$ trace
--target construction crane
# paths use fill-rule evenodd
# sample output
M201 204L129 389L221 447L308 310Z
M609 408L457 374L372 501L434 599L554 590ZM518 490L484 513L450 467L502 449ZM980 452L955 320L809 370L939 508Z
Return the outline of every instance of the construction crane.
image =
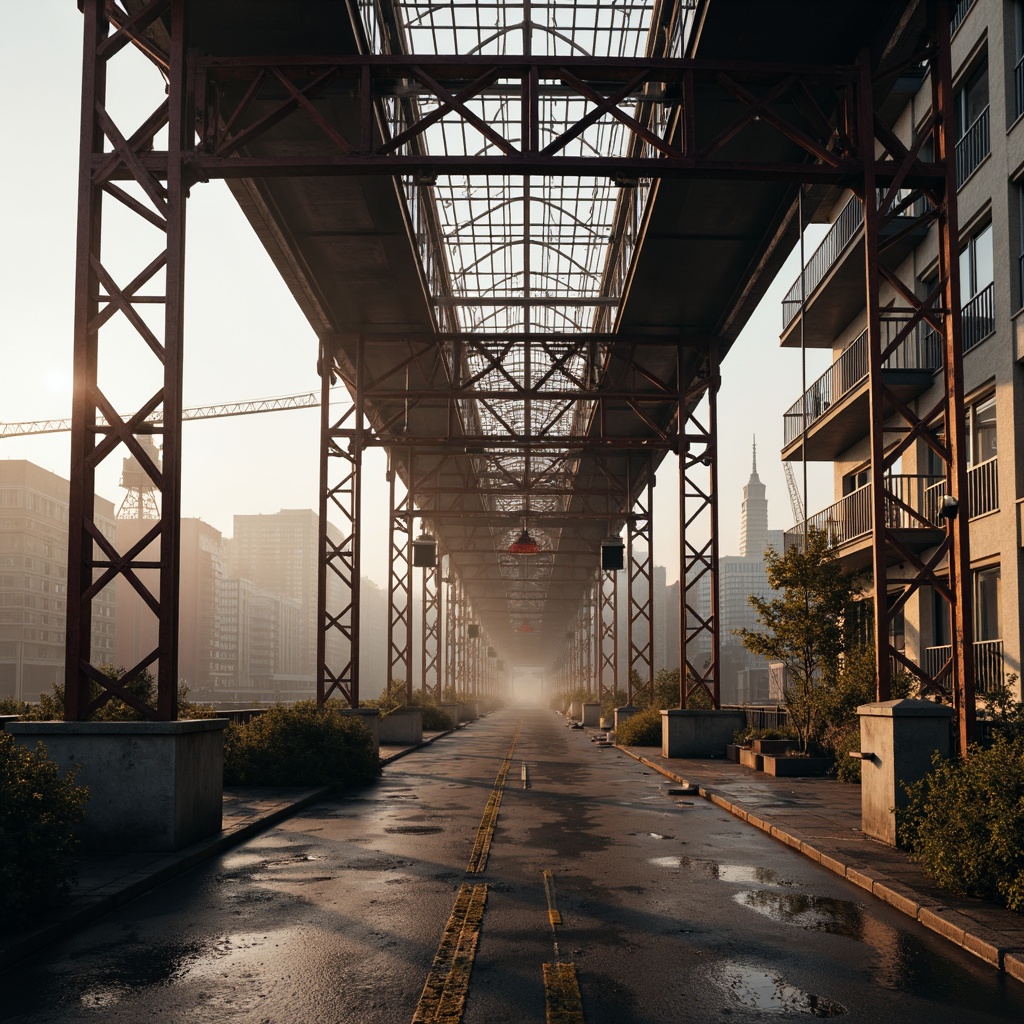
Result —
M791 463L787 462L783 462L784 470L786 478L793 517L794 519L794 526L799 526L805 517L803 505Z
M315 408L320 406L320 393L317 391L270 398L189 408L182 411L183 420L196 420L275 412L306 408ZM71 430L71 418L5 423L0 423L0 439L8 437L37 435L66 432ZM162 412L155 412L144 421L151 424L162 424ZM100 425L106 425L101 418Z

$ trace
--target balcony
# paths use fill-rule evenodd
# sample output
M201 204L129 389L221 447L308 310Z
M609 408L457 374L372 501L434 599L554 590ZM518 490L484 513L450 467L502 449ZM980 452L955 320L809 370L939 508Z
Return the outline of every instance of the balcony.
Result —
M994 693L996 688L1003 680L1004 667L1003 652L1003 641L999 639L979 641L973 643L975 692L982 695ZM944 689L949 690L948 679L952 649L950 644L925 648L922 666L931 678L938 679L942 676L946 677Z
M959 0L950 22L950 35L955 33L975 2L975 0Z
M823 532L846 569L861 569L870 566L872 558L872 484L867 484L805 521L785 532L784 549L799 544L805 528ZM938 525L936 489L944 485L943 479L935 476L906 474L895 474L887 477L888 489L893 496L886 501L887 528L896 533L896 540L909 551L921 552L940 543L945 533L944 527Z
M833 460L866 434L869 422L869 407L867 387L868 367L868 344L866 330L847 348L831 366L784 415L784 438L783 459ZM907 402L927 390L932 384L934 371L942 365L938 334L918 328L884 361L883 379L887 387L902 401ZM887 337L894 336L900 325L894 322L884 322L883 327ZM807 432L805 453L802 448L805 423Z
M986 106L957 142L955 148L957 187L960 189L990 152L989 107Z
M995 332L994 284L990 284L972 298L962 309L962 328L963 352L967 351Z
M1015 97L1014 114L1014 121L1024 113L1024 56L1021 56L1016 63L1014 70Z
M973 519L998 510L999 506L998 485L998 456L968 468L968 517ZM937 522L937 514L940 500L946 490L945 480L940 480L927 488L925 496L925 515L929 520Z
M804 341L808 347L827 348L834 344L835 339L865 305L865 266L863 236L863 206L855 195L842 210L826 236L805 265L803 279L806 305L801 319L801 279L797 279L783 300L783 330L780 341L784 347L799 347L801 342L800 321L803 320ZM927 228L920 224L915 206L910 206L900 216L887 222L880 230L880 247L886 265L894 267L899 265L925 237Z

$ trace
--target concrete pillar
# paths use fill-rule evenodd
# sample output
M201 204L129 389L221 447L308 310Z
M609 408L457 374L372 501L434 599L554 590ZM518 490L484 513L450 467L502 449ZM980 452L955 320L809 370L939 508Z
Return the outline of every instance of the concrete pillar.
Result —
M600 720L600 713L601 705L598 703L588 703L582 703L581 719L583 726L589 728L597 728Z
M380 713L378 709L372 708L343 708L338 711L344 715L359 718L364 727L370 732L372 738L374 752L379 753L380 741L380 731L379 727Z
M17 743L32 748L40 741L62 774L79 765L77 783L88 787L90 793L82 835L83 846L90 850L171 852L221 831L223 795L223 731L227 724L225 718L160 722L17 722L5 726Z
M896 809L906 805L907 799L902 784L918 781L930 771L934 752L946 759L951 751L950 720L954 714L951 708L927 700L905 699L871 703L858 708L861 732L862 790L862 830L868 835L891 845L896 846Z
M634 705L625 705L614 710L614 722L615 730L617 731L621 723L625 722L636 714L638 710Z

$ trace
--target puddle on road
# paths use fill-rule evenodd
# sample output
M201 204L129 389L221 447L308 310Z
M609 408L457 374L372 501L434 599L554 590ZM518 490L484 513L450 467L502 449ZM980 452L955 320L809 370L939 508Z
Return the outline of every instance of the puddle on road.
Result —
M384 832L388 834L419 835L424 835L441 833L445 830L439 826L417 825L386 826Z
M849 901L800 893L785 893L769 890L756 890L736 893L733 898L737 902L773 920L808 930L820 931L861 940L864 932L864 912L860 907Z
M781 1014L803 1013L818 1018L829 1018L843 1015L848 1011L842 1004L803 990L788 984L777 974L766 972L755 967L728 961L723 967L720 983L733 999L745 1008Z
M710 876L726 882L748 884L757 884L782 887L793 886L792 882L782 878L774 870L758 866L707 862Z
M658 867L670 869L678 869L689 863L689 859L681 856L665 856L663 857L648 858L648 863Z
M675 838L674 836L653 832L629 832L627 836L645 836L659 840L671 840Z

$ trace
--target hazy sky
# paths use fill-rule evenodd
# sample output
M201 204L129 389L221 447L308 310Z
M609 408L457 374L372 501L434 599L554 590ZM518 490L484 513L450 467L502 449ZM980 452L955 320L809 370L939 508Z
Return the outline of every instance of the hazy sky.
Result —
M0 169L0 422L69 416L71 368L82 17L73 0L4 1L4 32L0 38L0 145L5 149ZM184 402L192 406L317 390L316 338L222 182L195 186L188 207ZM318 410L185 423L182 515L202 518L230 536L234 513L271 513L283 508L316 508L318 483ZM797 275L797 260L792 257L724 364L719 402L721 553L739 553L739 504L749 472L752 435L757 434L759 473L767 488L771 528L786 528L793 524L781 463L782 415L800 393L800 355L779 349L780 299ZM678 577L676 463L670 458L660 472L655 493L655 561L666 566L669 582ZM122 77L111 83L117 95L116 117L148 114L163 85L149 64L133 57ZM63 476L68 476L68 435L0 439L0 458L25 458ZM386 516L364 515L363 573L386 581ZM131 353L108 353L100 371L116 402L144 372ZM383 455L372 451L365 462L364 509L386 508ZM121 452L99 471L97 492L118 504L124 495L118 486ZM812 513L832 501L829 471L813 466L809 508ZM828 355L815 351L809 382L824 370ZM152 258L149 248L127 265L137 270Z

